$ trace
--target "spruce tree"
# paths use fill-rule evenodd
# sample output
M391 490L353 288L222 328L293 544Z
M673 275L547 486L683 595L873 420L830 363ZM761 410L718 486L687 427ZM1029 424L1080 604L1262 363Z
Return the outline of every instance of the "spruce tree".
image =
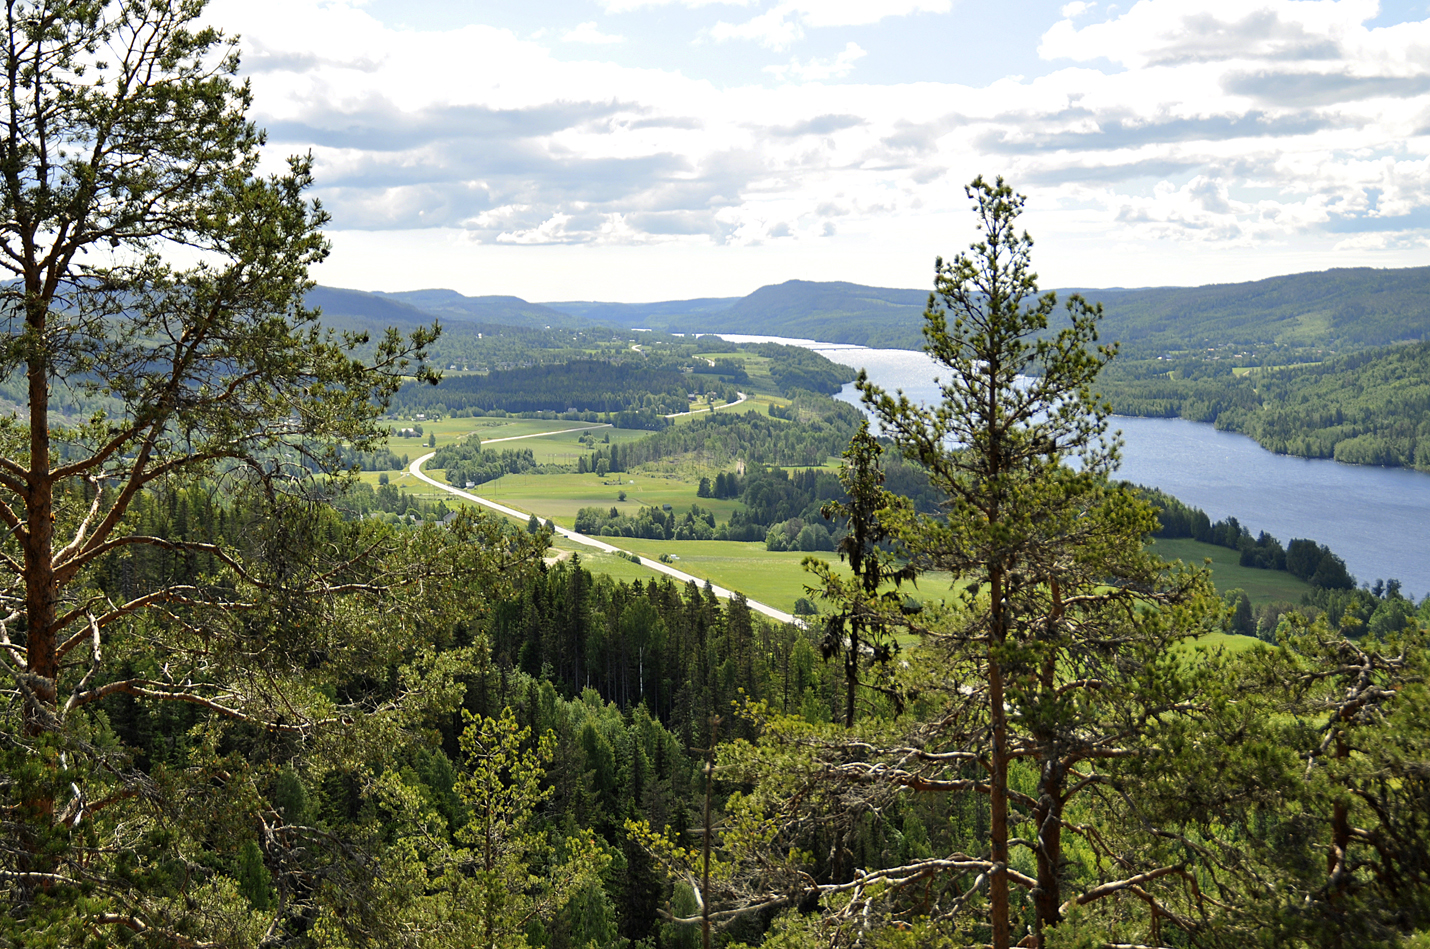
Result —
M840 609L826 620L821 649L825 658L843 657L845 684L845 726L854 726L857 694L861 681L861 666L886 666L898 651L898 641L888 621L902 601L897 587L914 578L916 570L885 548L892 536L881 515L883 509L900 506L902 500L883 491L884 474L879 462L883 449L864 423L860 428L843 454L845 463L839 474L847 500L826 502L821 512L827 520L844 520L848 530L836 547L842 562L847 562L852 578L845 579L829 562L810 556L802 564L819 582L807 590L837 604ZM899 710L903 701L897 690L884 689Z

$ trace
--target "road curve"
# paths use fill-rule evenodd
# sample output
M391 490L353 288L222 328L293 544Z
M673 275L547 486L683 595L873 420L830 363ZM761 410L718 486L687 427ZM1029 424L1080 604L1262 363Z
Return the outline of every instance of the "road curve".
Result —
M434 451L414 459L409 466L410 473L421 481L461 498L481 505L506 515L518 518L529 518L530 513L512 508L441 482L427 475L421 470L421 466L434 457ZM554 531L566 539L604 552L628 555L632 553L600 540L557 526ZM691 575L655 560L640 556L641 565L681 581L692 581L702 586L708 581ZM793 615L754 600L746 599L750 608L780 622L791 623L800 622ZM718 597L730 599L736 596L734 592L712 584L712 589Z
M749 397L743 392L737 392L738 398L736 401L722 404L714 409L713 411L736 406L747 401ZM693 410L688 412L666 414L664 418L675 418L698 414L706 414L711 410Z

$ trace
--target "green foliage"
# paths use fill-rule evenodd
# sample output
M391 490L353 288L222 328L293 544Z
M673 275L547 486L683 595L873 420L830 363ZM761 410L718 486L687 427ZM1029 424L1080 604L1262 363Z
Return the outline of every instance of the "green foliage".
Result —
M465 375L449 378L437 387L408 386L394 396L393 410L405 414L436 411L483 414L497 408L512 413L573 410L584 413L639 413L653 418L689 409L687 391L705 392L708 387L727 402L737 399L735 387L708 376L682 373L676 368L649 368L642 360L632 361L626 356L610 360L575 360L557 365L543 365L519 369L495 370L486 375Z
M1246 592L1238 587L1223 592L1222 598L1227 608L1227 621L1228 631L1237 635L1256 636L1258 631L1252 611L1250 599Z
M783 396L792 397L798 391L807 391L827 395L837 394L845 384L854 380L857 374L853 369L833 362L821 355L805 348L773 343L761 343L749 347L755 354L771 357L770 374Z
M481 448L480 438L472 436L464 441L439 448L430 463L432 467L445 469L447 482L456 486L479 485L502 477L508 474L543 473L553 466L537 465L533 451L527 448L493 450ZM562 472L570 470L568 466L554 466Z
M1288 546L1285 557L1286 568L1292 575L1305 580L1314 587L1326 589L1354 589L1355 582L1348 572L1344 561L1323 545L1304 539L1293 539Z
M461 736L461 750L468 769L458 783L458 792L470 811L470 819L457 833L457 840L468 847L473 868L458 897L474 918L473 945L491 949L526 949L528 929L535 920L546 922L573 897L588 891L607 861L591 839L567 837L563 851L558 853L537 821L537 808L553 794L550 787L543 788L544 767L555 755L555 737L549 732L540 738L533 753L522 750L531 730L520 726L509 707L498 720L466 717L468 723Z
M243 843L239 850L237 867L235 878L239 891L253 908L261 912L269 909L272 903L271 876L264 864L262 853L255 841L249 840Z
M669 458L698 455L708 464L718 467L731 466L736 460L767 465L818 466L842 451L864 417L854 406L809 393L796 393L791 408L799 424L786 424L777 419L750 413L715 414L699 416L689 423L675 426L638 441L622 446L621 470Z
M1152 510L1132 489L1103 480L1116 461L1116 449L1104 438L1107 409L1090 387L1116 348L1095 347L1102 310L1074 295L1065 303L1066 327L1050 331L1056 295L1039 295L1030 262L1031 238L1014 229L1024 201L1004 184L977 180L969 187L983 238L947 265L941 261L926 318L927 351L943 368L942 403L926 409L860 382L884 432L928 470L932 483L946 494L945 519L901 517L894 526L917 563L939 567L971 582L969 613L941 634L953 682L972 680L973 701L942 718L936 741L965 749L983 764L990 801L989 921L995 946L1010 945L1009 842L1021 823L1039 840L1024 875L1036 939L1062 921L1066 888L1092 889L1092 880L1072 882L1061 865L1080 846L1098 846L1066 819L1109 740L1131 747L1137 738L1124 732L1124 720L1168 713L1189 695L1168 647L1201 629L1207 614L1205 577L1168 574L1142 547L1142 538L1156 526ZM1038 778L1025 792L1014 784L1017 763L1027 761Z
M437 619L443 606L414 604L406 594L445 544L433 535L394 535L378 524L342 524L324 503L343 483L327 474L377 457L382 405L406 377L432 378L420 359L436 328L366 337L328 332L303 304L310 266L326 257L323 210L306 199L313 161L297 157L271 177L257 175L263 135L247 118L250 90L238 77L235 41L199 21L204 4L13 4L0 45L8 102L0 207L7 330L0 348L0 378L17 381L18 410L0 425L0 520L5 521L3 593L17 613L0 630L4 673L14 685L0 694L0 771L25 779L0 782L0 881L7 903L0 942L32 945L102 943L123 935L152 942L257 944L281 905L298 917L322 901L349 914L350 925L384 933L357 895L368 880L361 832L324 837L306 827L268 824L270 776L291 755L285 749L356 715L363 723L325 746L325 764L362 759L351 748L399 731L401 701L371 716L374 674L397 666L415 642L400 615ZM273 874L277 898L264 920L261 863ZM251 756L234 750L253 734L269 737ZM295 880L332 879L324 893ZM201 497L221 482L225 498ZM64 409L89 404L88 418Z
M1212 375L1190 379L1154 378L1109 380L1105 389L1116 410L1121 414L1184 418L1213 423L1220 429L1244 433L1271 451L1304 457L1333 458L1344 463L1430 469L1430 424L1425 421L1430 389L1430 342L1345 355L1311 365L1263 369L1240 376L1229 374L1229 366Z
M839 475L847 500L827 502L822 512L827 519L845 521L848 529L838 546L840 559L848 563L852 576L846 581L826 562L808 557L803 564L816 580L810 589L839 609L826 620L821 649L825 659L843 656L846 689L845 727L854 726L861 665L866 664L864 653L868 649L868 666L886 669L898 651L897 639L887 624L891 601L903 606L898 586L915 578L917 571L883 548L893 538L882 514L888 508L908 507L908 501L885 493L880 459L883 450L865 424L856 434L844 454L845 464ZM896 712L902 712L903 701L896 689L884 690L893 699Z
M1126 823L1099 790L1112 784L1117 761L1147 754L1139 724L1187 714L1196 708L1198 682L1174 645L1221 620L1204 575L1169 570L1143 549L1143 538L1157 527L1153 509L1130 487L1106 480L1117 454L1103 438L1106 408L1090 389L1110 350L1094 348L1098 309L1075 297L1068 303L1066 328L1049 331L1057 300L1037 294L1029 259L1030 239L1014 229L1023 201L1005 185L977 180L970 186L983 239L939 270L926 316L927 349L942 368L943 402L926 408L860 383L884 433L923 468L943 500L941 516L929 516L878 491L877 445L866 436L854 443L845 473L849 554L862 560L853 581L824 584L845 622L831 638L854 662L846 675L845 728L828 726L828 705L787 716L751 709L762 730L757 745L730 747L720 758L731 779L752 784L749 796L732 803L722 844L727 862L750 866L756 892L798 892L818 904L830 945L869 925L915 929L930 923L974 942L1009 947L1026 927L1039 946L1079 901L1097 902L1138 884L1117 878L1155 872L1137 821ZM913 574L880 548L893 537L913 568L938 569L957 576L960 596L913 612L884 581ZM891 683L865 692L872 714L859 720L851 713L864 637L872 659L897 631L924 641L890 668ZM925 791L941 803L923 804L944 821L930 840L927 822L904 820ZM927 831L917 843L891 841L900 826ZM889 716L903 696L916 696L903 716Z

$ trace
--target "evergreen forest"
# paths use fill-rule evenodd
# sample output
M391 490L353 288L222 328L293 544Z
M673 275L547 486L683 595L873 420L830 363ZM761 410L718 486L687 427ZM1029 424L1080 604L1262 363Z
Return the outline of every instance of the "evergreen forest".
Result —
M10 318L0 368L17 411L0 418L0 948L302 949L736 949L1418 947L1430 946L1430 614L1388 581L1357 590L1339 557L1305 537L1282 543L1119 480L1101 385L1117 355L1096 300L1039 293L1020 195L1000 177L967 185L977 240L937 266L922 332L945 398L924 406L858 378L863 411L831 398L853 374L801 350L699 341L594 339L507 299L480 303L529 321L493 353L518 360L440 375L443 326L409 318L367 329L326 325L311 304L311 270L330 253L310 155L266 174L233 39L199 21L203 3L12 4L0 49L8 68L0 301ZM639 439L603 442L581 461L619 472L682 458L707 472L690 509L581 510L583 531L740 536L774 551L807 551L807 603L797 622L773 622L739 595L649 572L623 580L553 551L554 527L415 496L391 481L390 415L488 410L639 416L655 420ZM1254 566L1306 578L1313 593L1246 635L1245 602L1216 595L1206 569L1157 557L1157 536L1206 538ZM449 480L474 482L537 469L535 452L470 440L441 448ZM765 373L783 397L766 410L666 421L700 392L727 399ZM530 332L551 344L524 364L512 338Z

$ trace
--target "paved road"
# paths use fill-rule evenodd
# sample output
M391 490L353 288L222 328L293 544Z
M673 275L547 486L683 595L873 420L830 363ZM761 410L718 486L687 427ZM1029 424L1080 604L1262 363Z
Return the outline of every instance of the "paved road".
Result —
M411 474L423 482L454 495L507 515L521 519L529 518L530 513L512 508L441 482L425 474L420 468L436 454L432 452L413 460L409 467ZM604 552L626 554L631 553L603 541L557 526L556 532L569 540ZM681 581L693 581L702 586L706 581L655 560L641 556L641 565ZM747 600L750 608L780 622L793 623L799 622L793 615L754 600ZM712 584L712 588L718 597L729 599L736 595L731 591ZM484 445L493 442L560 433L548 432L535 435L515 436L505 439L483 440Z
M736 406L747 401L748 397L744 392L737 392L738 398L735 402L725 403L717 407L713 411L718 411L722 409ZM707 408L694 410L681 413L674 413L665 415L666 418L673 418L687 416L697 414L706 414L711 411Z
M613 427L610 423L600 423L549 432L542 432L491 439L481 439L481 445L486 445L501 442L569 433L574 432ZM444 484L438 487L446 487ZM426 457L431 458L430 454Z

